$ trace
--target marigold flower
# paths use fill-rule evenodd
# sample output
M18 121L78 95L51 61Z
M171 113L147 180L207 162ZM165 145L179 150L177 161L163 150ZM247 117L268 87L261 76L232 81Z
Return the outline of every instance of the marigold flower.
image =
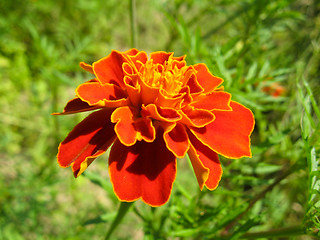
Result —
M95 78L80 85L76 90L76 98L69 101L62 112L56 115L70 114L99 109L87 117L74 128L60 145L57 157L60 167L67 167L71 166L75 177L79 176L95 159L102 154L111 146L109 158L109 174L116 195L122 201L134 201L139 199L152 206L159 206L164 204L168 201L176 175L176 158L182 158L188 153L201 191L205 185L210 190L216 189L222 174L222 169L219 161L218 154L230 158L251 157L250 138L254 125L254 118L252 112L247 108L231 99L231 95L223 90L222 79L212 75L205 64L186 65L185 57L174 57L173 53L161 52L151 53L149 60L146 52L135 49L131 49L125 52L113 51L107 56L90 65L82 62L80 66L85 70L95 75Z

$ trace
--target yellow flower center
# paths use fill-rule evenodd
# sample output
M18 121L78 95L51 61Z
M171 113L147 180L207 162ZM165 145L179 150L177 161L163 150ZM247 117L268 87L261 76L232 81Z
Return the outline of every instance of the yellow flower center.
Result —
M174 95L178 93L185 84L187 79L186 80L185 74L187 67L178 68L177 62L169 58L170 59L163 64L154 64L152 59L148 61L144 64L140 70L140 76L147 85L151 87L164 89L169 95Z

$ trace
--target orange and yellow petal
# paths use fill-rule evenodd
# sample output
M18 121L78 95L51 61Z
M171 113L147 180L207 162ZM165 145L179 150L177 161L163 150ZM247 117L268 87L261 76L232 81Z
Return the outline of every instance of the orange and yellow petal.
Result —
M119 87L124 88L124 81L123 83L124 74L122 70L122 65L123 63L128 61L126 55L120 52L113 50L107 57L103 58L98 61L93 63L93 70L100 83L103 84L109 83L118 85Z
M142 65L146 63L148 59L148 57L146 53L147 52L142 51L140 52L139 52L135 55L129 56L129 58L132 62L134 67L135 67L135 68L138 73Z
M118 198L122 201L130 202L139 199L152 206L160 206L166 203L169 199L174 181L176 176L176 158L167 148L160 133L154 142L148 143L144 141L138 142L134 145L129 147L122 145L120 141L116 141L112 147L109 158L109 172L111 181L113 185L114 191Z
M96 82L88 82L90 83L86 83L79 85L76 91L77 96L83 101L87 102L90 105L97 105L111 107L115 107L125 105L127 102L126 98L127 96L125 92L119 87L113 84L107 84L101 85L100 83Z
M201 192L208 178L209 174L209 169L205 167L201 161L200 160L195 149L191 144L188 151L188 155L192 166Z
M140 79L139 80L139 84L141 89L140 96L141 94L141 99L142 103L146 105L149 104L154 103L158 97L160 89L156 87L151 87L145 83L145 82Z
M139 49L138 51L136 48L132 48L122 53L124 54L124 55L128 57L129 56L133 56L139 53Z
M180 123L182 123L188 126L200 128L209 124L215 120L215 118L214 114L207 110L200 109L196 109L192 107L186 107L179 112L182 116L182 120L181 118Z
M176 110L172 108L166 108L157 106L154 104L150 104L146 106L143 105L142 107L141 114L142 116L151 118L157 120L167 122L175 122L180 120L182 118L181 117L180 113Z
M231 96L232 95L226 92L219 92L213 91L213 92L206 94L201 94L194 98L194 101L190 105L198 109L202 109L211 111L212 110L232 110L230 106Z
M92 65L88 64L84 62L80 62L80 67L86 71L90 73L94 74L94 73Z
M124 82L125 80L126 89L128 96L128 98L133 106L138 107L140 107L142 103L141 95L140 94L141 90L140 85L134 83L134 81L131 77L127 76L125 76Z
M189 157L196 175L201 191L204 185L210 190L214 190L218 185L221 178L223 171L219 159L218 154L206 146L197 139L193 134L189 132L190 148L188 152Z
M228 158L252 157L250 146L250 136L253 130L254 126L254 118L252 112L247 108L237 102L231 101L230 104L232 111L212 111L217 118L211 123L202 128L195 128L191 127L190 129L194 134L201 142L209 147L214 151Z
M165 62L169 60L168 59L174 54L172 52L170 53L162 51L157 51L159 52L154 52L150 54L150 59L152 59L154 65L155 64L159 64L164 65Z
M182 124L176 123L178 124L167 124L166 126L162 125L165 129L164 134L164 139L167 147L175 156L179 158L183 158L188 150L189 148L189 142L187 133L185 128Z
M194 69L197 70L197 75L196 73L198 83L201 85L204 90L204 92L210 92L217 88L223 81L224 80L211 74L209 70L205 64L201 63L199 64L193 65Z
M152 142L155 137L155 128L153 127L151 119L145 118L138 118L138 112L132 107L125 106L116 109L111 116L111 121L116 124L114 129L121 143L127 146L130 146L135 144L137 140L144 140L148 142Z
M65 140L60 143L58 152L57 157L58 162L61 167L67 167L72 166L72 169L76 176L78 176L78 171L80 171L80 167L83 162L89 160L86 158L94 157L94 158L106 151L115 139L114 124L110 122L111 111L107 109L103 109L98 111L91 114L78 124L74 128L68 135Z
M188 88L189 87L191 95L192 94L201 92L205 91L204 90L198 82L195 74L192 70L188 70L192 73L191 74L188 78L189 78L187 84Z
M177 95L178 96L171 97L173 96L168 96L163 89L160 89L158 97L155 102L156 105L161 107L172 108L178 108L180 104L183 100L184 96L185 98L186 93L182 93Z
M72 165L72 169L73 173L76 178L82 174L96 158L106 152L104 151L106 150L100 150L91 156L86 157L84 161L77 161L73 164ZM109 147L111 145L110 143Z

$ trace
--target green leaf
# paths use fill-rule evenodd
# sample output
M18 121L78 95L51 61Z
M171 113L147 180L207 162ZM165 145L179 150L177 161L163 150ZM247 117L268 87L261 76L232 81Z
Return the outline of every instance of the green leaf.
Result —
M199 229L184 229L182 230L174 231L170 233L170 236L177 237L190 237L195 235L199 233Z
M111 212L113 213L108 213L95 218L90 219L84 222L83 224L84 226L86 225L97 224L102 223L109 222L113 219L115 218L117 213L115 212Z

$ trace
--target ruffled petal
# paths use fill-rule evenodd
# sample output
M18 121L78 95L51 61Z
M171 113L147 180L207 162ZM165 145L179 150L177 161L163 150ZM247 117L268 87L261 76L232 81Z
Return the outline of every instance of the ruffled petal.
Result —
M232 110L230 106L231 96L232 95L226 92L217 92L215 91L208 94L202 94L195 97L193 102L190 104L194 107L198 109L203 109L211 111L212 110Z
M187 85L190 89L190 92L191 94L196 93L203 92L204 90L198 82L196 77L196 73L195 75L194 70L190 69L191 70L188 70L186 74L190 75L189 77L188 75L188 80Z
M64 115L77 113L82 112L89 111L101 108L101 106L91 106L86 102L83 101L79 98L74 98L67 103L62 113L54 113L51 115Z
M154 103L157 98L158 98L159 92L159 88L155 87L151 87L146 84L145 82L140 79L139 80L138 84L140 85L141 90L140 95L141 93L141 99L142 103L146 105L152 103Z
M107 150L114 140L116 135L113 129L114 127L110 120L111 110L107 109L102 109L102 110L92 113L77 125L74 128L68 135L64 141L60 143L58 152L57 157L58 162L61 167L68 167L72 164L72 169L76 177L80 175L84 170L85 165L89 165L95 158L103 153ZM82 166L81 172L80 167L83 162L86 162Z
M136 54L137 55L129 56L130 61L131 60L137 71L138 73L140 69L143 63L144 65L147 62L148 58L147 54L145 53L147 52L142 51Z
M186 66L186 61L184 61L183 57L171 57L172 61L172 66L173 70L175 68L181 69Z
M172 55L172 59L178 61L184 61L186 57L186 55L182 55L184 56L174 57Z
M187 108L185 108L178 112L182 115L182 120L181 118L180 122L188 126L190 126L200 128L206 125L207 125L215 120L215 116L210 111L199 109L194 109L193 107Z
M138 111L133 108L126 106L118 108L112 113L111 118L111 122L116 123L115 127L115 131L121 143L127 146L130 146L135 144L137 140L144 140L148 142L152 142L155 138L155 128L153 127L151 119L145 118L138 118Z
M176 176L176 157L167 149L160 132L154 142L148 143L141 141L130 147L127 147L121 144L120 141L116 141L112 147L109 158L109 171L111 180L115 193L121 201L125 201L129 202L134 201L140 198L146 203L152 206L161 206L167 202L171 194L172 186Z
M203 143L209 147L214 151L228 158L252 157L250 146L250 136L253 130L254 126L254 118L252 112L247 108L237 102L231 101L230 104L232 111L212 111L216 117L214 121L208 125L202 128L190 128L196 137Z
M132 77L127 76L126 75L124 80L126 85L126 89L128 96L129 99L132 105L136 107L140 107L142 103L141 94L140 95L141 91L140 85L136 84L135 83L134 79L132 79Z
M119 87L117 85L111 84L107 84L101 85L100 83L96 82L88 82L90 83L86 83L79 85L76 91L77 96L83 101L87 102L90 105L96 105L110 107L116 107L125 105L128 101L126 98L127 96L125 92Z
M129 56L133 56L139 53L139 49L138 51L136 48L132 48L128 50L123 53L124 55L128 57Z
M205 167L201 161L200 162L199 156L196 151L194 147L190 143L190 147L188 151L188 155L194 171L201 192L208 178L209 174L209 169Z
M153 64L160 64L162 65L166 62L164 61L168 61L168 60L173 54L172 52L170 53L162 51L157 51L159 52L154 52L150 54L150 60L151 58L153 60Z
M210 190L214 190L218 185L222 175L222 168L219 159L218 154L200 142L193 134L189 132L189 139L191 143L188 153L198 181L201 191L204 185Z
M162 89L160 89L158 97L155 102L157 106L169 108L178 108L180 104L183 100L184 96L185 98L186 93L182 93L177 95L178 96L171 97L173 96L168 96L164 90Z
M197 74L196 73L198 83L201 85L204 90L204 92L210 92L212 91L220 85L223 81L224 80L211 74L206 65L202 63L199 64L193 65L194 68L198 71Z
M159 107L154 104L150 104L146 106L143 105L142 108L141 112L142 116L146 117L150 117L153 119L154 119L167 122L175 122L180 120L181 119L181 115L175 109L169 108L165 108Z
M185 87L180 90L180 94L183 95L183 98L180 104L180 108L187 107L192 101L193 103L193 98L190 93L190 88L187 86Z
M123 63L128 61L128 60L125 54L117 51L113 50L107 57L103 58L98 61L93 63L93 70L99 81L102 84L110 83L118 85L119 87L124 88L124 81L123 83L124 74L122 70L122 65ZM127 54L131 53L129 51Z
M167 147L175 156L179 158L183 158L188 150L189 148L189 142L187 133L185 128L182 124L176 123L178 124L169 124L165 126L164 137L165 142Z

